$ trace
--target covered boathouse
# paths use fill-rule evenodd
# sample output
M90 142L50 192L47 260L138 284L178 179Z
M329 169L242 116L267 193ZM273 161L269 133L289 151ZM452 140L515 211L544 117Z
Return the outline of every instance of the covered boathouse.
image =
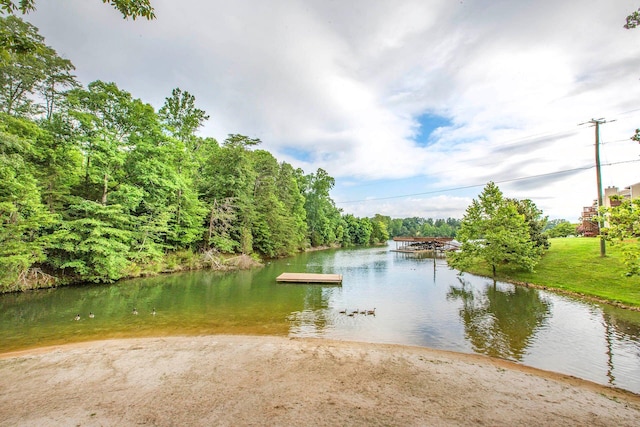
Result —
M394 251L399 252L409 253L424 252L428 251L433 252L442 252L459 249L459 243L450 237L394 237L393 240L396 246Z

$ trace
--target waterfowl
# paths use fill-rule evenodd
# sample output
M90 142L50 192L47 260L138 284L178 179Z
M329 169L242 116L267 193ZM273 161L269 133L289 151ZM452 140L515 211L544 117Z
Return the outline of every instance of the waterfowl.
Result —
M375 317L375 312L376 308L374 306L373 310L367 310L366 314L369 315L374 315Z
M345 309L338 312L341 314L346 314L347 312L347 310Z
M89 318L94 318L95 316L93 312L90 312L89 314Z
M156 314L156 310L154 307L151 313L154 317Z
M77 314L74 319L75 321L79 321L81 317L80 318L80 314Z
M357 309L351 312L353 313L350 314L354 314L354 315L359 313L359 310Z
M352 317L356 314L352 312L352 313L347 314L349 315L347 316Z
M136 308L133 308L132 314L134 315L138 315L138 312Z

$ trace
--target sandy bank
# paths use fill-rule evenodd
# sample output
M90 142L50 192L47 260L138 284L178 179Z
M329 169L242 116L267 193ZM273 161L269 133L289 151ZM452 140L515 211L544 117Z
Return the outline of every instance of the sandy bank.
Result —
M6 354L0 357L0 426L30 425L118 425L229 425L417 425L556 425L625 426L637 425L640 415L640 396L569 377L474 355L458 354L415 347L270 337L232 336L205 336L111 340L42 349L23 353Z

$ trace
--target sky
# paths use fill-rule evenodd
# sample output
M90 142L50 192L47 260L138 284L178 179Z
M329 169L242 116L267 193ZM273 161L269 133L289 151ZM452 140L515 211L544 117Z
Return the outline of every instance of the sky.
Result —
M625 187L640 181L640 144L629 139L640 125L640 29L624 30L625 19L640 3L627 0L414 0L272 0L268 1L152 0L156 20L126 19L99 0L38 1L37 10L23 17L39 29L47 44L75 64L78 80L85 86L96 79L111 82L159 110L174 87L195 95L197 105L211 116L199 134L222 142L230 134L242 134L263 141L259 147L310 174L322 168L336 180L330 196L345 213L371 217L377 213L393 217L460 218L489 181L495 182L507 197L532 200L551 219L578 220L583 208L597 199L594 118L606 122L599 126L603 187Z

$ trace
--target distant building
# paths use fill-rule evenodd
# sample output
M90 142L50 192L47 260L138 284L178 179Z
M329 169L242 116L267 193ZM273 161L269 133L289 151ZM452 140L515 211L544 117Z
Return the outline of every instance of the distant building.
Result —
M620 190L616 187L612 186L605 189L603 202L605 207L614 207L620 204L621 201L611 200L612 196L620 196L624 199L632 200L636 199L640 197L640 181L638 183L631 185Z
M614 207L620 205L621 200L613 196L619 196L623 199L633 200L639 198L640 198L640 182L626 187L621 190L617 187L613 186L607 187L604 192L604 198L603 203L605 207ZM598 204L596 199L592 206L584 207L581 217L582 219L582 223L580 227L578 227L578 232L582 234L586 237L596 237L599 233L599 225L596 217L598 213Z
M582 220L582 224L578 228L578 233L586 237L596 237L599 233L599 225L596 219L598 213L598 209L597 200L595 200L592 206L583 207L583 211L581 216Z

